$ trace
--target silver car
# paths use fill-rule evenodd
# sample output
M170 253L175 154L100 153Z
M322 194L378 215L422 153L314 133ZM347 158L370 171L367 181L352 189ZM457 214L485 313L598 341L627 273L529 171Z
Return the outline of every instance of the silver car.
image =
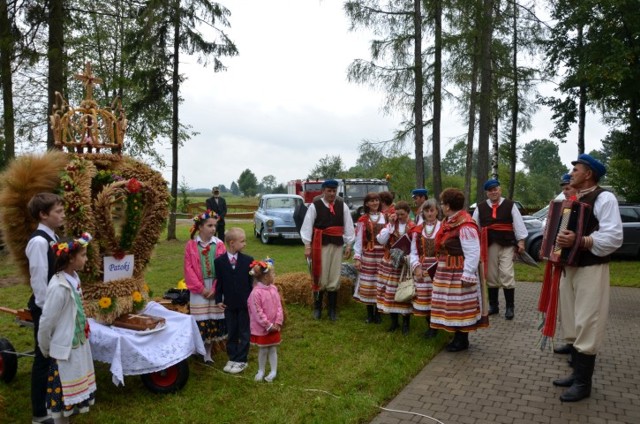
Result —
M303 204L304 200L301 196L289 194L268 194L263 196L260 200L258 208L254 215L254 234L265 244L269 244L274 238L293 239L300 239L300 235L296 228L293 217L296 206Z

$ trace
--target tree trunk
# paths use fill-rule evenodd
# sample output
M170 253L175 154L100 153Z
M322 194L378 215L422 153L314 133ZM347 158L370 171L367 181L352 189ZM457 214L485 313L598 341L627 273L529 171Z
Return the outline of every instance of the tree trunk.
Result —
M499 129L498 100L496 97L495 102L495 106L493 110L491 134L492 144L491 171L491 177L495 179L499 179Z
M414 108L414 120L416 175L416 187L424 187L425 178L424 171L423 144L423 112L422 108L423 100L423 88L422 59L422 50L421 46L422 34L422 25L421 0L414 0L414 73L415 85Z
M14 40L11 31L11 24L9 20L8 9L8 5L6 0L0 0L0 62L1 86L3 98L3 114L4 150L3 154L0 158L0 168L3 168L9 161L15 157L15 136L12 82L12 75L11 62L14 55Z
M516 167L517 130L519 110L519 86L517 61L518 43L518 33L517 29L518 11L517 5L514 2L513 7L512 48L513 56L512 61L513 83L512 106L512 117L510 143L510 179L508 191L508 198L513 200L515 191Z
M175 0L174 33L173 73L172 78L172 137L171 141L172 147L172 165L171 198L171 203L169 220L167 232L167 240L176 240L176 218L178 191L178 173L179 123L179 58L180 36L180 0Z
M49 115L52 107L56 102L55 92L62 92L65 84L64 73L65 66L64 53L64 22L65 18L63 6L63 0L50 0L49 5L49 17L48 21L49 29L48 52L48 104L46 110L46 122L49 122ZM51 149L54 145L53 133L49 127L47 139L47 147Z
M474 42L471 77L471 86L469 100L468 130L467 137L466 162L464 191L465 199L465 209L467 209L470 203L471 195L471 186L473 158L473 149L476 117L477 87L479 60L480 38L476 35Z
M485 193L483 188L483 184L489 174L489 141L491 129L492 101L492 72L491 47L493 26L492 22L493 0L483 0L482 16L480 32L481 36L480 79L480 97L479 138L477 176L476 202L480 202L485 199Z
M442 0L434 0L434 38L434 86L432 142L433 156L432 160L433 176L433 195L437 200L442 189L441 162L441 116L442 100L441 96L442 86Z
M584 153L585 149L585 129L587 93L586 84L580 82L579 89L578 124L578 154ZM577 38L578 50L582 55L583 43L583 35L584 27L579 25Z

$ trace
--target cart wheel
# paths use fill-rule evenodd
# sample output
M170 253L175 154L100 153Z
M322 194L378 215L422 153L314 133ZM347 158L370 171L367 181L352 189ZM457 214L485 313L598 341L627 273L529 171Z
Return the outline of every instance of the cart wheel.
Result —
M0 338L0 379L6 383L11 382L15 376L17 371L17 357L15 354L15 350L11 343L6 338ZM8 353L13 351L14 353Z
M189 367L186 359L179 363L157 372L141 375L142 383L151 391L155 393L173 393L183 388L187 381L189 376Z

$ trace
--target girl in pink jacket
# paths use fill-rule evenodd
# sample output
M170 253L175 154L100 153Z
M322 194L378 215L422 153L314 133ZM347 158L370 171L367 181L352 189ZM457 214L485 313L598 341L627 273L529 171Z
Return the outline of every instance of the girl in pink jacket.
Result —
M214 212L208 210L192 218L194 222L191 232L191 239L187 243L185 250L184 271L186 285L190 292L190 312L196 321L205 346L204 362L213 362L211 355L213 343L226 339L227 332L223 309L214 300L216 276L214 266L214 259L226 252L224 243L215 236L218 217Z
M255 381L264 381L271 382L277 377L277 348L281 340L281 327L283 323L283 311L281 299L277 288L274 284L275 278L275 272L272 259L267 259L263 261L254 261L250 266L250 273L256 282L248 300L248 306L250 321L251 343L259 347L258 360L259 370L255 377ZM267 357L271 368L270 373L265 377L265 372Z

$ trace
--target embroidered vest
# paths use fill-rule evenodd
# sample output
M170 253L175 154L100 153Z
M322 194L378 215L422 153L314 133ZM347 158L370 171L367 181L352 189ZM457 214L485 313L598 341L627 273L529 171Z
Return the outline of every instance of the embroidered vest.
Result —
M498 208L496 214L496 219L492 218L492 207L483 201L478 206L479 218L481 227L487 227L493 224L513 224L512 211L514 202L505 198ZM513 230L509 231L496 231L489 229L488 232L488 245L495 243L497 243L502 246L511 246L515 245L515 234Z
M335 214L331 214L328 207L324 203L322 199L318 199L313 202L316 210L316 218L314 224L315 228L323 229L334 226L343 227L344 225L344 204L342 200L336 198L334 202L334 210ZM322 245L333 244L341 247L344 243L342 236L332 236L322 235Z
M594 207L597 197L606 190L600 187L598 187L593 191L581 197L578 201L591 205L591 210L589 214L587 224L584 235L589 235L599 229L599 222L594 213ZM594 255L591 251L585 250L580 253L580 255L577 266L582 267L599 264L609 263L610 259L610 255L602 257Z

